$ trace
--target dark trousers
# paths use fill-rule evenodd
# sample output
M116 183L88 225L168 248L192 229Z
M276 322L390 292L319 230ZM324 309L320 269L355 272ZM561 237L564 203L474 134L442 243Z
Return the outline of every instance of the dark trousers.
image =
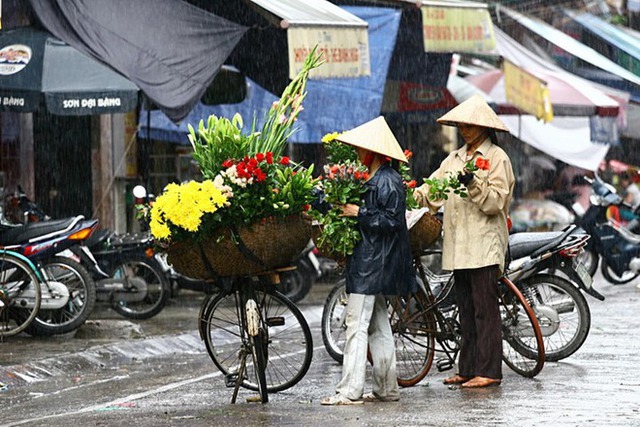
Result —
M458 365L460 375L469 377L480 376L495 379L502 379L502 351L501 322L498 301L498 280L499 269L498 265L494 265L475 269L465 269L455 270L454 274L457 303L459 307L461 332L461 346Z

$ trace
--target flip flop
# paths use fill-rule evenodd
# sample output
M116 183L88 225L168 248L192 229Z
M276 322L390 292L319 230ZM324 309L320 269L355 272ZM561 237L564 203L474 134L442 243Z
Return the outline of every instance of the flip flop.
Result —
M321 400L321 405L331 406L346 405L359 405L365 402L361 400L352 400L346 397L336 393L336 395L325 398Z
M462 384L472 379L472 377L462 376L458 374L455 375L446 379L442 382L446 385Z
M498 379L495 379L484 377L477 376L472 379L462 384L462 388L481 388L500 385L502 380Z
M400 400L400 396L389 397L387 396L380 396L376 395L373 393L367 393L362 396L362 401L367 403L372 402L396 402Z

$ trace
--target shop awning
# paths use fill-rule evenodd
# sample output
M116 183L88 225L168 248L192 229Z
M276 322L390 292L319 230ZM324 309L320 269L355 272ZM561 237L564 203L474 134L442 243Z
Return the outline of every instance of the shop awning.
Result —
M576 12L568 10L564 10L565 15L571 19L594 36L605 41L614 48L609 51L612 53L612 60L619 65L630 71L636 75L640 75L640 39L621 29L589 13L583 12Z
M496 9L498 16L502 14L508 16L526 28L559 48L576 57L596 67L616 75L635 85L640 85L640 76L633 73L575 39L561 31L538 19L525 16L517 12L502 6L498 5Z
M139 89L135 84L104 64L68 45L46 32L30 27L23 27L12 30L3 30L0 34L0 111L23 112L45 111L57 115L86 115L124 113L134 110L137 105Z
M369 43L367 32L367 22L328 1L322 0L311 1L305 0L248 0L256 7L265 12L270 19L287 32L287 43L289 62L289 78L294 78L300 70L309 51L317 44L319 52L325 52L325 64L312 72L312 76L326 78L367 76L370 72Z
M368 35L371 45L371 76L356 78L310 79L307 84L307 96L304 101L304 110L300 115L296 124L298 130L291 138L291 142L308 143L319 143L325 134L336 131L344 131L376 117L380 114L385 83L396 41L401 14L399 10L384 8L354 7L344 7L345 10L368 23ZM249 80L250 86L247 96L243 103L213 106L208 106L198 103L188 117L179 124L172 123L165 115L157 111L151 111L151 139L187 144L187 123L195 124L212 114L231 118L237 112L243 116L246 128L250 126L254 117L261 119L277 97L253 80ZM141 135L146 136L146 122L143 118L140 123Z
M107 64L136 84L154 104L175 121L183 119L205 92L229 55L245 32L246 28L179 0L132 1L128 0L91 1L81 0L31 0L32 7L41 24L55 36L77 49Z

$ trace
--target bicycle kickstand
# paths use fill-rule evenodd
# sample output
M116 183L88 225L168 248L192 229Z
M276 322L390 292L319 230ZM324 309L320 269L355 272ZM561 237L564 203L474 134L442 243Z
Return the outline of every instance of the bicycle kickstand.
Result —
M239 389L241 383L244 376L244 372L246 367L246 358L247 354L244 348L241 351L241 361L239 369L235 381L233 394L232 395L231 404L235 404Z

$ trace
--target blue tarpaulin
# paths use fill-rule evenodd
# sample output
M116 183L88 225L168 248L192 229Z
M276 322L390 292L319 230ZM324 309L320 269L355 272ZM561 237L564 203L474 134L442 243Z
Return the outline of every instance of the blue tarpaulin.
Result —
M371 75L367 77L339 79L308 80L307 93L297 124L298 129L289 141L301 143L319 143L323 135L330 132L347 130L376 117L380 114L386 79L397 36L402 11L394 9L367 7L343 7L349 12L368 22L371 68ZM245 130L250 130L254 117L260 120L278 97L248 79L250 85L246 99L242 103L225 105L207 106L199 102L182 122L175 124L160 111L152 111L150 119L151 139L187 144L187 123L192 124L195 128L201 119L207 119L211 114L230 118L236 113L240 113L245 121ZM140 136L147 139L147 112L142 110L140 117Z

